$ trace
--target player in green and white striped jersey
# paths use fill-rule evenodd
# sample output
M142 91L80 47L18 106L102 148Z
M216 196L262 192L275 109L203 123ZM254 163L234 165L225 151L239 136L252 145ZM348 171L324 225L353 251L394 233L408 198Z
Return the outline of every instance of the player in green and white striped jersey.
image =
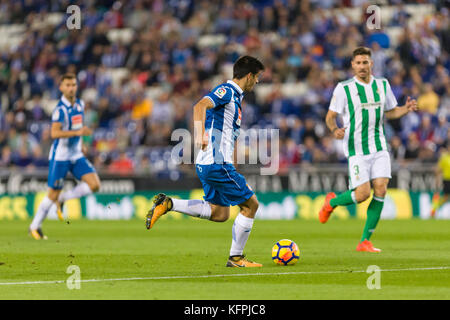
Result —
M377 224L380 217L391 173L390 157L388 151L388 146L384 132L384 118L395 119L417 110L417 104L415 100L408 97L405 106L397 107L397 101L386 78L376 78L370 73L373 65L370 48L360 47L353 51L352 68L355 76L349 80L338 83L335 89L326 118L326 123L336 139L343 139L344 151L348 159L349 171L349 190L337 196L332 191L327 195L323 206L319 214L319 219L322 223L326 222L336 206L363 202L370 197L372 183L374 194L373 198L368 208L367 219L361 240L357 247L357 251L380 252L381 250L374 247L369 240ZM338 114L342 116L344 124L342 128L337 127L336 120Z
M367 155L382 151L388 151L387 143L385 138L382 119L385 111L389 111L396 107L397 103L396 99L391 90L387 80L383 78L379 78L371 77L368 84L354 77L348 80L338 83L329 108L332 112L343 115L343 120L348 129L344 137L344 151L347 157L349 158L355 155Z

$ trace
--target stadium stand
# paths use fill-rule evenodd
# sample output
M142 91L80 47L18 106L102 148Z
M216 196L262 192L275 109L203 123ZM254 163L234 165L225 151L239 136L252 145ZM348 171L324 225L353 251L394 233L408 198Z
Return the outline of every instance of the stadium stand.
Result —
M163 178L168 177L179 168L169 157L172 147L171 134L175 128L191 129L192 107L209 89L231 77L232 63L243 54L257 55L267 67L254 93L246 94L242 128L280 128L281 167L285 169L307 163L346 162L339 143L332 139L324 124L324 118L335 84L351 76L350 62L352 49L362 44L373 49L374 75L388 78L400 104L410 95L418 100L420 112L384 125L396 164L436 161L437 151L449 138L450 98L449 70L450 66L450 12L443 1L420 1L416 4L400 1L379 1L383 19L380 30L369 30L365 24L367 2L354 0L304 1L293 0L281 1L194 0L173 1L151 0L117 1L76 1L81 9L82 22L80 31L66 28L66 9L72 1L13 1L1 0L0 5L0 93L0 165L8 168L17 167L31 171L46 167L51 140L49 134L50 115L59 97L58 78L63 72L76 72L79 83L79 94L87 104L86 124L95 129L94 134L83 141L89 146L89 157L99 171L123 173L156 174Z

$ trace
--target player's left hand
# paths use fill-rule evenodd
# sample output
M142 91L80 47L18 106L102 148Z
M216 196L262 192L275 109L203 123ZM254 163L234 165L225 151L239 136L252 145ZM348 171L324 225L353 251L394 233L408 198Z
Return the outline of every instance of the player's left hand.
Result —
M417 111L418 109L417 105L417 101L415 99L411 99L411 98L412 97L408 96L405 105L408 111L408 112Z
M88 147L87 146L83 144L82 147L82 152L86 157L88 153Z

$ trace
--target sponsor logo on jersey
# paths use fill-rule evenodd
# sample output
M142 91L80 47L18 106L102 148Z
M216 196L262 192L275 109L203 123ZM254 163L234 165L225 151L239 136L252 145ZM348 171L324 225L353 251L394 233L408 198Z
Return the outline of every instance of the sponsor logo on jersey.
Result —
M71 116L72 129L79 129L81 128L83 123L81 122L83 121L81 113L77 115Z
M367 109L381 107L381 102L369 102L367 103L362 103L361 106L363 109Z

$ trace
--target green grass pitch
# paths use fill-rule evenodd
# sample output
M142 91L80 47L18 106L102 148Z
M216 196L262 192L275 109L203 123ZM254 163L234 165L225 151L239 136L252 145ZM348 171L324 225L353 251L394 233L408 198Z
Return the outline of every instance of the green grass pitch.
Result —
M46 241L36 241L27 235L28 221L0 221L0 299L229 299L233 300L252 299L450 299L450 221L436 220L381 220L372 239L375 246L383 250L381 254L361 253L354 251L365 223L361 220L331 220L325 225L310 220L270 221L256 220L246 248L248 258L264 264L264 268L242 269L225 267L230 246L232 221L217 223L189 218L189 219L159 221L151 231L145 230L144 221L96 221L78 220L68 224L56 221L45 221L44 228L50 239ZM293 240L300 246L301 260L294 266L277 266L271 260L271 248L276 241L285 238ZM371 275L365 272L370 264L381 267L380 289L369 290L366 284ZM80 267L81 288L69 290L65 281L72 275L66 272L70 264Z

